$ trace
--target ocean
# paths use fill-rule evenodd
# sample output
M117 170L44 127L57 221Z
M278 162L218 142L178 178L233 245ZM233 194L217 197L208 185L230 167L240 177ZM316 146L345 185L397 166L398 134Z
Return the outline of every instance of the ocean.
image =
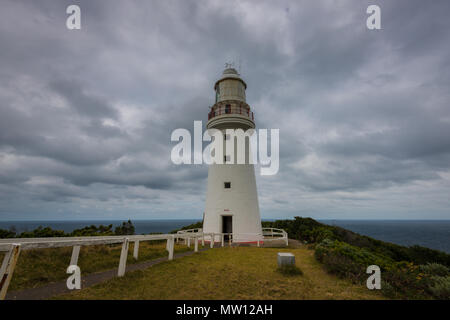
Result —
M407 246L418 245L450 253L450 220L317 220L320 222L331 225L335 225L355 232L367 236L384 241Z
M349 230L381 240L407 246L418 245L450 253L450 220L345 220L317 220L326 224L339 226ZM0 229L8 229L12 226L16 227L17 232L30 231L41 225L68 232L91 225L106 225L113 224L113 227L120 225L124 220L82 220L78 221L0 221ZM168 220L132 220L135 227L136 234L143 234L155 232L167 233L173 230L199 221L199 219L176 219Z
M50 227L55 230L62 230L67 233L77 229L92 225L106 225L113 224L113 229L117 226L120 226L125 220L90 220L56 221L49 220L45 221L0 221L0 229L8 229L12 226L16 227L16 232L19 233L25 231L31 231L40 226L46 227ZM169 219L165 220L132 220L132 222L135 227L135 234L145 234L158 232L163 233L168 233L173 230L198 222L198 219Z

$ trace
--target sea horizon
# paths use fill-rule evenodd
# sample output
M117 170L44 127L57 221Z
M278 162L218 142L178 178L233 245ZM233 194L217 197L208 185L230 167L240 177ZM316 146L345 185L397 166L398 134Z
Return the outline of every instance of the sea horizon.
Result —
M450 253L450 220L446 219L315 219L318 221L325 224L337 226L380 240L406 246L418 245ZM47 220L43 219L39 220L0 220L0 229L4 229L8 230L13 226L17 233L33 230L40 226L45 227L49 227L55 230L62 230L67 233L77 229L92 225L107 225L112 224L113 228L120 225L129 219L103 219ZM135 234L162 233L167 233L202 220L199 218L185 218L181 219L173 218L168 219L130 219L135 227ZM273 219L263 217L262 221L266 221L285 220L277 218Z
M6 222L27 221L42 221L40 222L54 221L63 222L68 221L127 221L129 220L134 221L165 220L202 220L199 218L152 218L147 219L117 218L112 219L13 219L15 220L7 219L4 220L0 219L0 223ZM393 219L374 219L354 218L350 219L346 218L321 218L303 217L301 218L311 218L317 221L330 221L334 220L347 221L450 221L450 219L403 219L399 218ZM261 218L262 221L289 220L293 220L293 218Z

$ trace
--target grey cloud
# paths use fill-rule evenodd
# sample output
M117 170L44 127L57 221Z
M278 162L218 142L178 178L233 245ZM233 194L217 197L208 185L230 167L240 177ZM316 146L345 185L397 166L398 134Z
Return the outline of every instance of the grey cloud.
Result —
M64 79L59 79L50 83L50 88L65 98L71 107L73 107L79 114L87 116L90 118L111 118L115 119L117 116L116 110L111 107L106 100L86 93L86 89L78 82Z
M248 82L247 99L255 113L258 128L280 128L280 171L277 176L257 177L263 217L286 217L301 214L323 217L344 212L345 217L364 217L368 211L385 219L386 203L399 218L410 216L401 206L412 198L421 199L420 206L438 217L448 217L448 193L450 186L450 112L448 107L450 79L448 1L378 1L382 11L382 30L373 32L365 28L366 8L372 1L260 1L172 1L78 1L82 11L82 31L68 31L65 27L65 9L71 2L45 0L41 1L4 1L0 15L0 166L0 218L40 216L48 218L105 216L108 211L112 216L161 217L201 217L207 176L207 166L175 166L170 160L172 130L185 127L192 133L194 119L206 124L208 108L214 103L213 84L220 75L225 61L241 58L243 78ZM390 189L397 197L385 200Z

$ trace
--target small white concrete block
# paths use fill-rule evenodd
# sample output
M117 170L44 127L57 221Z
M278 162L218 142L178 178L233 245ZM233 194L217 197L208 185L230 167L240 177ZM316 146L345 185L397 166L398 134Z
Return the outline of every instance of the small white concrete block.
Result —
M277 258L278 266L280 267L284 265L295 265L295 256L291 253L279 253L277 254Z

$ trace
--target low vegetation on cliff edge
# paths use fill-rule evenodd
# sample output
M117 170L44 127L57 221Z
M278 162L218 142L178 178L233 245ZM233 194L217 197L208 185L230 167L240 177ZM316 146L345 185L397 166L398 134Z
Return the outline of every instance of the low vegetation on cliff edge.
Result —
M279 220L271 222L263 222L263 227L281 228L287 231L290 238L299 240L315 249L315 258L322 263L327 271L340 277L349 279L355 283L365 284L367 279L366 268L370 265L377 265L381 268L382 290L383 294L389 298L404 299L450 299L450 255L444 252L419 246L408 247L385 242L361 235L343 228L320 223L310 218L296 217L292 220Z

